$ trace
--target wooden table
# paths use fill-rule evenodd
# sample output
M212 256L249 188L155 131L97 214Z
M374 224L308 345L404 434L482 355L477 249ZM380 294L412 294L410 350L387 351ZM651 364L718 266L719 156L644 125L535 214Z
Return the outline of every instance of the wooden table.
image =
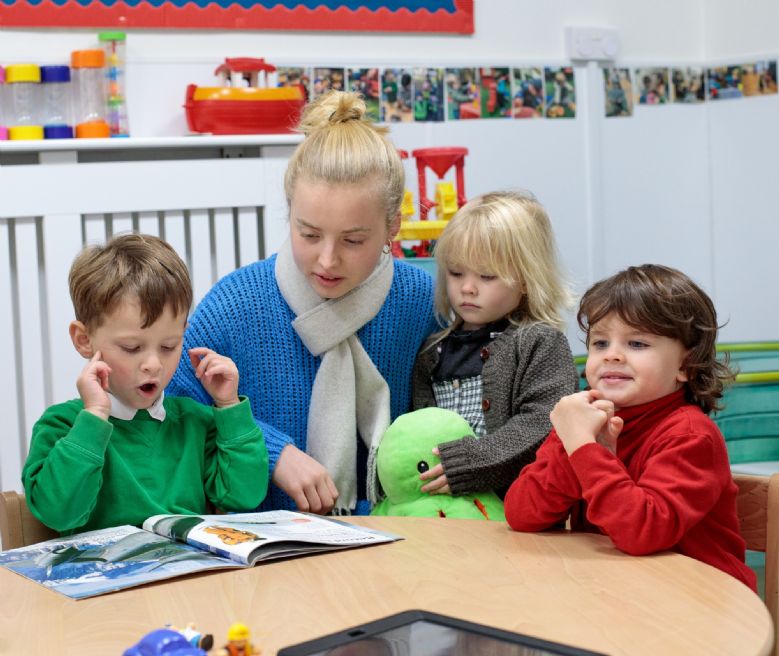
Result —
M746 656L769 653L773 634L770 617L760 599L734 578L688 557L669 553L645 557L630 557L616 550L605 536L561 533L527 534L512 532L503 523L471 520L398 518L352 518L353 522L403 535L406 539L396 543L267 563L250 569L200 574L75 602L0 567L0 654L70 654L82 656L119 654L150 630L172 623L196 622L201 630L214 634L216 646L224 643L228 625L237 620L249 625L264 656L274 654L279 648L407 609L420 608L612 654L651 655L736 654Z

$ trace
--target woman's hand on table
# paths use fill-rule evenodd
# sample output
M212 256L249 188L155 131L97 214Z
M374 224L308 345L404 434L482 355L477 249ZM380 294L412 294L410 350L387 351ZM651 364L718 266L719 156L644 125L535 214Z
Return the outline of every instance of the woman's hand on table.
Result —
M325 468L316 460L291 444L282 450L273 473L272 482L280 488L293 499L300 511L321 514L326 514L332 509L338 497L338 491L334 482Z

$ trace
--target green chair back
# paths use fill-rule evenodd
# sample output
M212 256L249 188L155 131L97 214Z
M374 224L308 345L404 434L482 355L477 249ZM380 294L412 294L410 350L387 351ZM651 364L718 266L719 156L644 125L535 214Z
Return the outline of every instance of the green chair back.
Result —
M779 461L779 371L767 372L743 373L738 375L735 383L726 389L722 401L725 409L711 416L725 437L731 464L748 462Z
M741 343L717 343L717 352L722 357L728 356L731 367L738 373L746 373L779 371L779 342L745 342Z

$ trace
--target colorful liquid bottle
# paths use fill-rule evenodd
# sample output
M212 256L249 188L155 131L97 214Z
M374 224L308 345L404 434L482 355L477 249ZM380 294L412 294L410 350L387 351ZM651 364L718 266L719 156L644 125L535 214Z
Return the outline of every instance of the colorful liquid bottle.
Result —
M5 81L5 69L0 65L0 141L9 139L6 126L6 119L8 99L7 100Z
M70 67L63 65L41 67L41 82L42 100L41 121L43 125L45 139L55 139L70 138L74 136L73 127L71 95L71 78Z
M125 49L126 35L122 32L103 32L97 35L105 54L106 66L105 70L107 95L106 119L110 129L111 137L129 137L129 126L127 114L125 83Z
M75 128L76 138L105 138L110 136L110 129L105 117L106 111L106 93L104 81L105 67L105 57L102 49L72 51L71 56L72 79L76 98Z
M39 119L40 67L33 64L18 64L8 66L5 71L7 88L7 93L11 99L8 119L8 135L10 140L30 140L43 139L43 129Z

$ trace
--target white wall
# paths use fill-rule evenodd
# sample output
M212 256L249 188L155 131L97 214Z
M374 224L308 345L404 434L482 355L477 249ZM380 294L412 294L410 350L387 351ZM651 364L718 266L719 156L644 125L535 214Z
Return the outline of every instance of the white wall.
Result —
M762 56L776 51L779 44L777 29L779 22L779 4L774 0L750 0L746 2L738 2L734 0L704 0L705 10L703 14L703 54L708 60L748 59L754 56Z
M779 97L775 96L712 103L708 108L712 259L713 286L720 319L728 322L720 334L726 339L750 340L776 336L779 331L779 297L776 246L779 242L779 220L774 193L779 151L779 135L776 128L779 111ZM777 57L779 53L779 3L772 0L753 0L746 4L723 0L706 0L704 27L704 54L707 61L725 64Z

